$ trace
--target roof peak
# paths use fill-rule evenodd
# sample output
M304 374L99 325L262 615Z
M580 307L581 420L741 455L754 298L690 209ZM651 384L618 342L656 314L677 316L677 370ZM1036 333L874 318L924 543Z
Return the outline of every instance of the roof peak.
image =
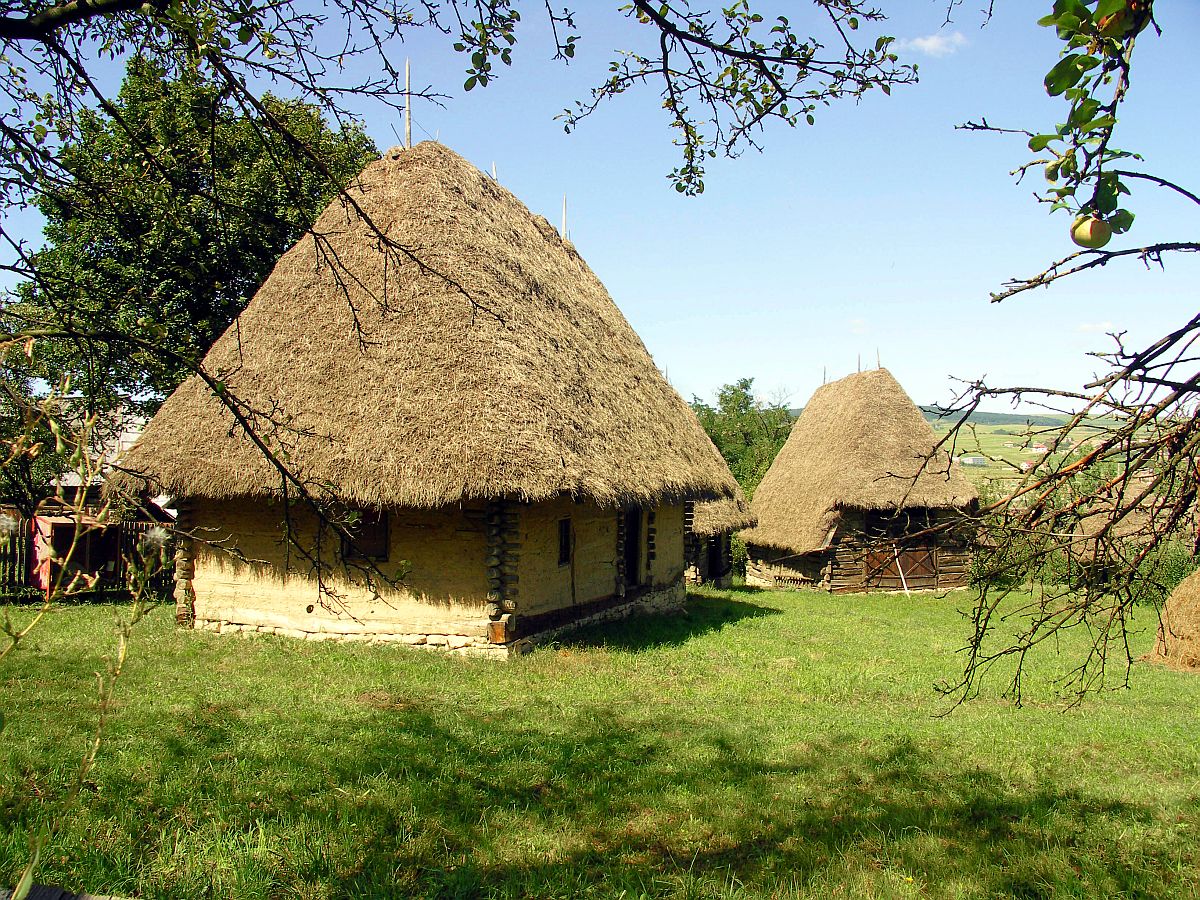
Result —
M667 383L599 280L545 219L530 212L514 195L448 147L429 140L369 164L300 241L283 256L234 326L218 340L203 365L256 411L251 418L303 479L326 487L343 499L371 505L431 506L496 496L535 500L566 494L606 504L731 496L735 482L685 402ZM280 478L200 380L193 377L167 400L125 463L148 473L173 493L216 497L277 492Z

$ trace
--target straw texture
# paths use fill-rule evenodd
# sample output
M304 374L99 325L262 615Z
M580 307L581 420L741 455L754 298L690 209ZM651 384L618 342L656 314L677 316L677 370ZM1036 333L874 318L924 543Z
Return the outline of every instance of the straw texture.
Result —
M256 428L302 480L347 501L374 506L434 507L466 500L503 497L535 501L563 494L607 505L732 497L737 485L688 406L660 374L644 346L574 247L500 185L440 144L425 142L410 150L395 149L365 169L349 191L371 222L420 261L383 245L368 223L340 199L324 210L310 234L286 253L241 316L210 350L203 364L254 410ZM278 494L281 480L205 385L194 376L169 397L122 464L175 495L221 498ZM133 487L138 479L118 475L118 488Z
M852 375L817 389L752 498L751 511L758 519L758 526L741 534L747 543L799 553L827 549L843 509L898 510L908 508L962 508L977 499L977 493L944 451L929 458L936 439L930 426L893 376L885 368Z
M696 502L693 513L692 532L701 537L708 537L725 533L729 533L753 526L757 521L753 515L742 491L739 485L736 497L710 501Z
M1162 621L1156 646L1151 658L1177 668L1200 670L1200 570L1188 576L1179 584L1166 603L1162 613Z

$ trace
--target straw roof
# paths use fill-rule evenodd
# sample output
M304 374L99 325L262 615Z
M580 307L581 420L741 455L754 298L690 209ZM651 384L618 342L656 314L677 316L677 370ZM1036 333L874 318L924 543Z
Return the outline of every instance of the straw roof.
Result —
M444 146L429 141L409 150L396 149L366 167L348 192L363 214L339 198L322 213L312 231L285 254L237 321L212 347L203 366L251 408L256 429L304 482L326 488L341 500L372 506L433 507L470 499L502 497L533 501L564 494L606 505L732 496L737 485L688 406L660 374L646 349L575 248L503 187ZM121 464L175 495L220 498L279 494L280 478L210 390L194 375L171 395ZM138 480L127 475L117 477L117 488L132 488ZM375 227L413 256L381 241Z
M898 511L911 508L962 509L979 496L946 452L930 455L937 440L929 424L889 371L883 368L853 375L819 387L795 423L787 441L754 494L751 510L758 518L758 526L742 534L746 542L800 554L828 548L845 509Z
M1179 584L1163 608L1158 638L1155 648L1150 658L1181 669L1200 669L1200 569L1187 577Z
M728 533L753 526L757 520L753 515L742 491L739 486L735 497L709 501L696 502L694 509L691 532L701 537L707 537L719 534Z

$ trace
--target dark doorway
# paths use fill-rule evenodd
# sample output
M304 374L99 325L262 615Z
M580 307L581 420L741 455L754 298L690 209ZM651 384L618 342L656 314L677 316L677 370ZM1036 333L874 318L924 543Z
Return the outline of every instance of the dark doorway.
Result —
M715 579L723 577L727 573L725 561L724 541L720 535L707 540L707 579Z
M642 527L643 511L640 507L628 507L624 512L624 545L623 549L624 569L624 582L626 587L635 587L641 585L641 551L643 539L643 531Z

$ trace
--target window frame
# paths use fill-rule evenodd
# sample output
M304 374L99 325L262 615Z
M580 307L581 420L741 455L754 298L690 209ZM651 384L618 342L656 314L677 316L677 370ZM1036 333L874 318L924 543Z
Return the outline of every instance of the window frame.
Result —
M570 565L573 561L575 543L570 516L558 519L558 566L562 567Z
M342 537L342 556L345 561L366 560L373 562L387 562L390 554L390 518L388 509L359 508L352 511L360 515L358 521L347 525L345 529L355 535L354 542ZM381 545L382 553L364 552ZM366 532L369 527L374 532Z

